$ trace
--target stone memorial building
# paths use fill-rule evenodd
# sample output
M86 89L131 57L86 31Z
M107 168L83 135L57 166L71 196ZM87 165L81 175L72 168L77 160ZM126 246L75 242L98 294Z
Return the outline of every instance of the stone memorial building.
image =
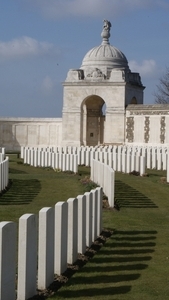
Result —
M20 146L79 146L83 145L94 146L101 144L123 144L127 143L144 144L169 144L169 105L143 105L144 91L145 87L142 83L139 73L132 72L129 67L127 59L123 53L109 42L111 26L110 21L104 20L101 35L101 44L89 50L83 59L79 69L70 69L67 74L66 80L63 84L63 109L62 118L0 118L0 146L6 147L7 150L20 150Z

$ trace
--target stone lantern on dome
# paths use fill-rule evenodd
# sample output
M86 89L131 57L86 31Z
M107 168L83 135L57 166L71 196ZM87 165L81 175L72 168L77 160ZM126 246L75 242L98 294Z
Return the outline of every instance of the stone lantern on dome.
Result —
M104 20L103 30L102 31L101 36L103 40L102 44L105 43L105 44L109 43L110 33L111 24L110 21L106 20Z

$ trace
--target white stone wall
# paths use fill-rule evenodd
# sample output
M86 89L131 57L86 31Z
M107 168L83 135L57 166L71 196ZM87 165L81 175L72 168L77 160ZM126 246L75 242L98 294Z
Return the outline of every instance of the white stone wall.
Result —
M20 146L28 146L35 147L40 146L44 147L53 146L60 146L62 141L62 118L0 118L0 146L6 148L6 151L20 151Z
M166 125L165 137L165 141L168 145L169 143L169 116L167 116L165 121Z
M144 118L141 116L137 116L137 118L134 118L134 142L139 143L141 139L142 142L144 139Z
M160 129L161 125L160 127L161 116L151 116L150 119L150 127L149 142L152 143L158 143L159 145L160 141Z

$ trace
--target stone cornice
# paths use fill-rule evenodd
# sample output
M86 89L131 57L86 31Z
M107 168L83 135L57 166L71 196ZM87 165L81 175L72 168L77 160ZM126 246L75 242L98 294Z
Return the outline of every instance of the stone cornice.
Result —
M130 113L130 115L169 115L169 104L161 104L145 105L141 105L137 104L139 105L129 105L126 107L126 111Z
M107 81L96 82L92 81L94 82L88 81L79 81L81 82L77 81L79 82L63 82L62 85L65 86L72 86L70 87L74 86L76 87L77 85L77 87L81 86L79 87L86 86L84 87L88 86L86 87L92 86L96 86L100 87L99 86L103 87L112 86L125 86L126 84L126 82L105 82Z
M0 120L0 122L27 122L25 123L32 122L37 122L35 123L40 122L38 123L45 122L62 122L62 118L31 118L15 117L1 117Z
M140 104L129 104L126 108L126 110L149 110L147 111L154 110L167 110L165 111L169 110L169 104L154 104L150 105Z

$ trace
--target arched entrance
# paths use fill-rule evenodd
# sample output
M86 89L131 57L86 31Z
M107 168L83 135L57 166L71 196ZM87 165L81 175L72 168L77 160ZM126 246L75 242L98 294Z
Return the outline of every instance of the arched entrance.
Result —
M104 141L104 124L105 116L103 113L103 107L105 103L103 99L101 97L94 95L87 97L84 101L82 105L83 118L83 142L81 142L85 145L91 146L95 146L103 143Z

